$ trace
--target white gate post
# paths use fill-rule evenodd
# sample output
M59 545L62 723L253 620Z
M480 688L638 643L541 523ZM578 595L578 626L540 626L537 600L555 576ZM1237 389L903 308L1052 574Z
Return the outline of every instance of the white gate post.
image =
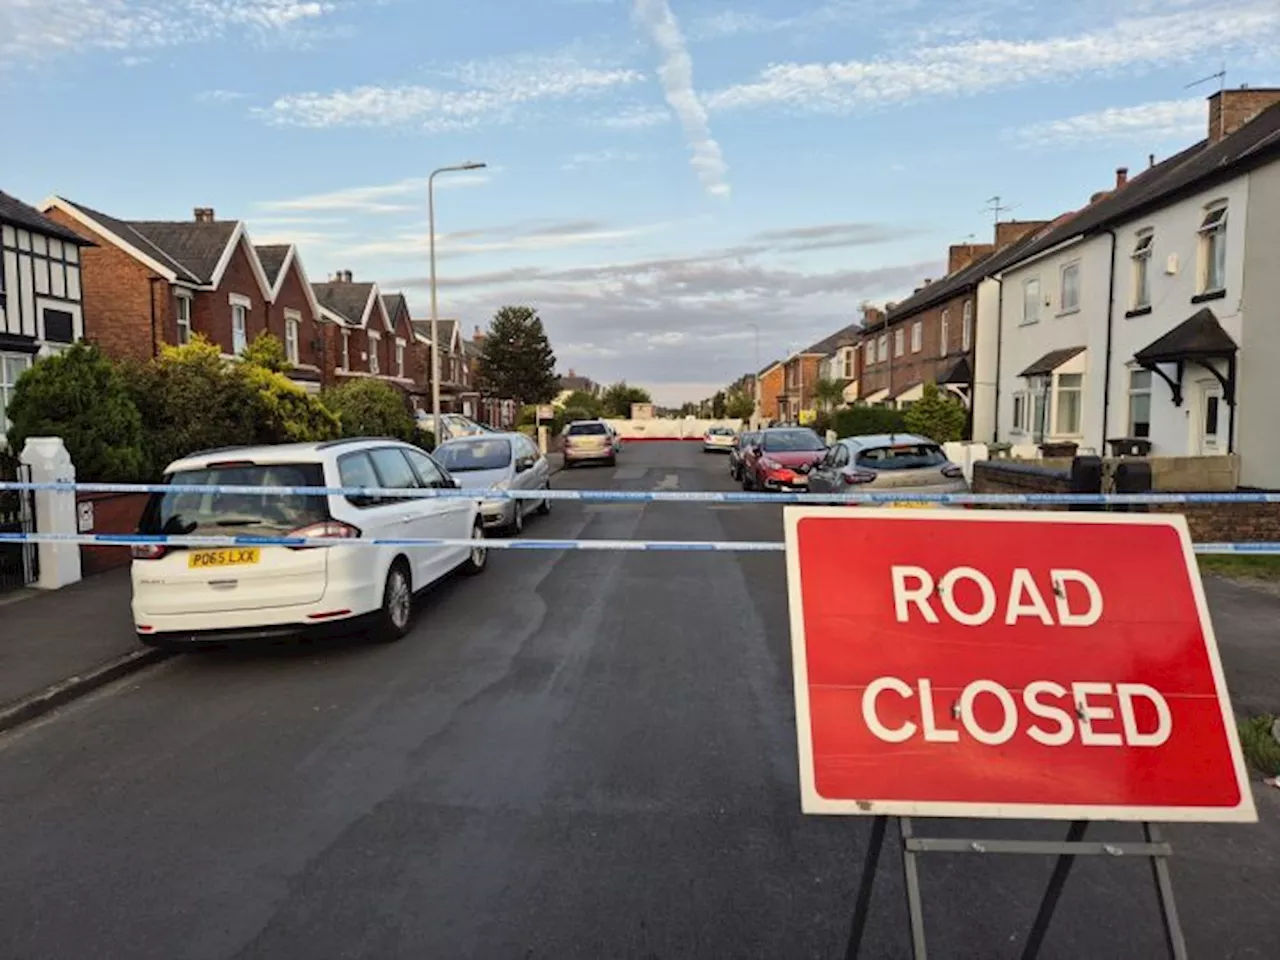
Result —
M32 483L74 483L76 475L74 466L62 439L57 437L29 437L18 459L30 468ZM80 547L75 543L42 542L38 544L39 576L35 585L42 589L58 589L79 581L81 577ZM78 529L75 491L39 491L35 491L36 532L41 533L76 534Z

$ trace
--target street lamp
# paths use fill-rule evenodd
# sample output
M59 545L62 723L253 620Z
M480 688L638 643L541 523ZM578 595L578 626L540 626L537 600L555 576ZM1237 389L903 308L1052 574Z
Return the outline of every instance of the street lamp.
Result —
M440 352L438 319L434 203L434 181L437 175L450 172L470 171L485 168L486 163L474 161L436 169L429 175L428 184L430 275L432 382L432 410L433 416L432 427L437 443L442 441L440 398Z
M758 324L753 322L746 325L754 331L754 358L755 362L752 379L753 389L753 419L758 418L760 410L761 396L761 391L759 382L760 370L759 339L760 332Z

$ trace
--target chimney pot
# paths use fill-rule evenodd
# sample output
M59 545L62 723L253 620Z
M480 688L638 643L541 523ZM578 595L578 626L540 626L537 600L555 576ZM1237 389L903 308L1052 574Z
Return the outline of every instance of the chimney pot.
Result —
M1149 164L1149 168L1154 167L1156 160L1154 153L1150 153L1148 158Z
M1120 167L1116 169L1116 189L1120 189L1126 185L1128 178L1128 167Z
M206 207L197 207L193 210L195 223L212 223L215 219L215 209Z

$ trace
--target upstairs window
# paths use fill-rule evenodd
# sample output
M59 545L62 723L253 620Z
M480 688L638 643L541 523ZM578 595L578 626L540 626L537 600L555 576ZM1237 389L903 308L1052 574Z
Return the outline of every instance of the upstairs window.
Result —
M395 346L395 375L400 378L405 378L405 341L397 339Z
M940 324L939 345L939 356L943 357L947 356L950 331L950 317L949 310L943 310L941 314Z
M1200 293L1210 293L1225 290L1227 206L1224 202L1207 208L1199 230L1199 237L1201 272Z
M1133 251L1131 255L1132 265L1132 288L1131 305L1133 309L1142 309L1150 306L1150 264L1153 252L1154 232L1147 228L1136 235Z
M894 333L894 356L903 356L905 349L905 331L900 327Z
M181 346L191 342L192 326L191 313L192 301L191 297L179 293L176 298L177 343Z
M966 300L963 307L962 320L962 351L967 352L971 349L972 342L973 322L973 300Z
M922 321L918 321L913 324L911 334L911 349L913 353L919 353L923 348L923 325Z
M864 352L865 356L863 361L868 365L876 363L876 346L874 340L868 340L865 345Z
M285 347L286 359L290 364L295 366L300 362L299 351L300 327L300 317L295 311L287 311L285 317Z
M1038 323L1040 310L1040 284L1038 278L1031 278L1024 281L1023 290L1023 309L1022 324Z
M888 350L888 339L887 335L882 335L878 338L877 345L878 358L882 362L887 361L889 357Z
M247 307L243 304L237 303L232 305L232 353L238 357L246 348L248 343L247 336Z
M350 331L345 329L341 331L341 369L344 371L350 371Z
M1061 284L1060 293L1060 312L1065 313L1079 311L1080 293L1080 264L1078 260L1062 266L1060 277Z
M1150 423L1152 375L1151 370L1131 370L1129 374L1129 436L1137 438L1150 438Z

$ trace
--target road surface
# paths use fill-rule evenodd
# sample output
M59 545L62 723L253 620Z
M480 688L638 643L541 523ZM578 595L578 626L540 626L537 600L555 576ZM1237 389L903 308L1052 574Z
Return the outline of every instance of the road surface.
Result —
M781 555L647 554L496 552L484 577L447 582L421 603L414 633L393 647L348 643L181 656L0 738L0 957L24 960L299 958L837 958L843 952L868 821L801 817L799 813L783 568ZM1274 957L1279 929L1273 900L1280 885L1280 804L1258 787L1263 826L1174 828L1174 881L1193 957ZM1053 863L1046 859L936 856L921 867L933 957L1016 956ZM1042 957L1160 957L1158 913L1146 864L1095 858L1077 863ZM779 539L781 510L773 505L556 504L551 517L531 519L527 535L550 538ZM675 443L630 445L616 467L562 472L556 484L586 489L730 489L724 458ZM863 956L908 955L899 857L887 850ZM928 825L939 835L1057 836L1066 827L954 822ZM1098 834L1137 837L1137 827L1116 827Z

